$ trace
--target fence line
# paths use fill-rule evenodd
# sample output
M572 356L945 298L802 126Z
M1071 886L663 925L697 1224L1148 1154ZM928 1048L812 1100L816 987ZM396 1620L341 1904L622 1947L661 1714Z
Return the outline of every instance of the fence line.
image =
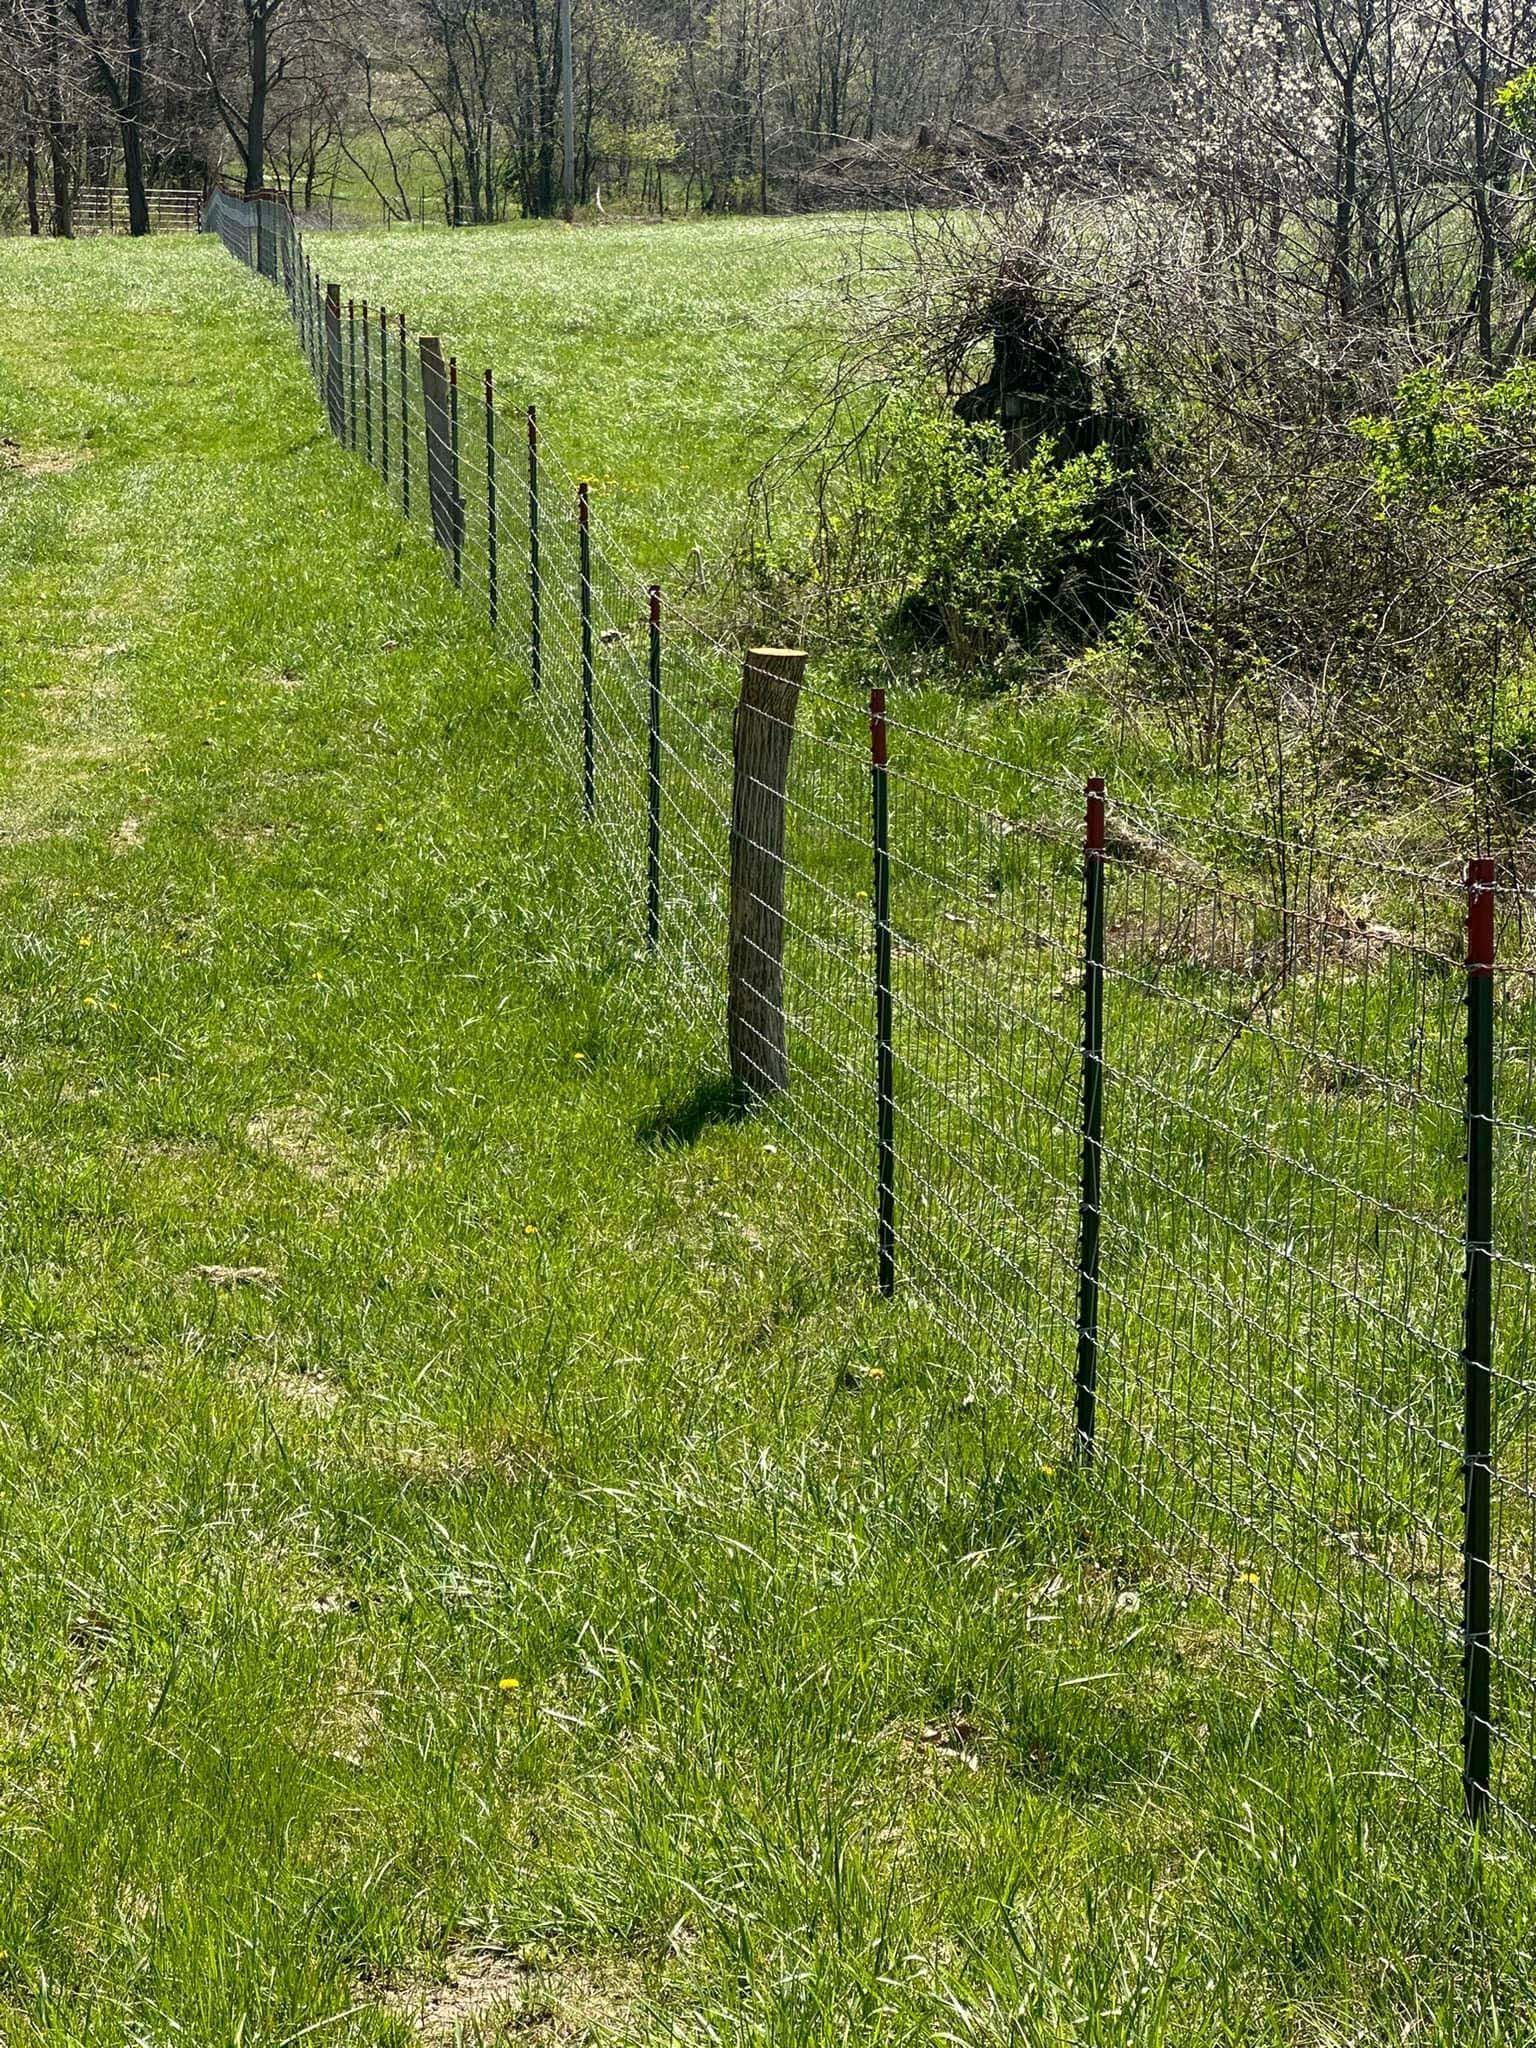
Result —
M107 233L129 233L130 223L127 191L111 186L81 186L73 197L72 223L76 234ZM203 193L197 189L151 187L145 193L150 229L161 232L196 232L202 224Z
M773 689L681 610L609 541L591 488L568 474L533 407L502 413L490 371L477 381L402 316L324 285L283 203L214 196L204 225L283 292L334 435L372 465L403 516L432 536L458 586L523 674L647 949L665 958L679 1009L726 1041L728 937L735 995L730 1042L739 1082L866 1224L871 1276L967 1410L1007 1402L1063 1485L1088 1485L1160 1559L1172 1594L1354 1743L1373 1784L1406 1805L1530 1827L1536 1747L1536 1382L1528 1358L1536 1242L1529 1209L1536 1154L1536 968L1498 949L1518 928L1519 889L1481 858L1457 875L1371 870L1407 906L1402 929L1349 914L1337 893L1354 864L1325 850L1278 848L1290 868L1283 901L1233 882L1168 838L1169 806L996 757L893 711L881 686L857 703L783 666Z

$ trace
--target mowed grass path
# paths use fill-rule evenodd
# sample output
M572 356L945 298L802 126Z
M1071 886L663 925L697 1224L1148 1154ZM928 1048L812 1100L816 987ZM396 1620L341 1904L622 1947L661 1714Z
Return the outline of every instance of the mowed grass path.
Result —
M767 1130L741 1125L663 1143L668 1117L715 1068L636 960L634 915L582 880L568 797L519 690L363 473L327 441L275 297L209 245L0 246L0 1047L0 1655L0 2036L9 2045L451 2042L1180 2043L1530 2039L1527 1906L1497 1856L1479 1876L1451 1837L1359 1837L1348 1787L1292 1710L1240 1685L1224 1648L1119 1597L1151 1569L1016 1443L1006 1407L960 1400L944 1359L868 1294L865 1221L818 1207Z

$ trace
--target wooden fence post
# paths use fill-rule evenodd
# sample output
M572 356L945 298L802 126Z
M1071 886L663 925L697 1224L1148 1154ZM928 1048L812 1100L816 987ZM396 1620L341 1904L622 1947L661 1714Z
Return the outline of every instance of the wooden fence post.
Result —
M441 551L453 557L462 528L463 509L460 501L458 469L448 368L437 337L422 336L419 341L429 505L434 537Z
M341 347L341 297L339 284L329 282L325 288L324 326L326 349L326 406L331 433L339 443L344 439L345 423L345 405Z
M783 997L785 799L796 709L807 658L799 649L757 649L747 652L733 727L733 785L731 830L727 1023L731 1081L741 1099L766 1098L789 1085Z

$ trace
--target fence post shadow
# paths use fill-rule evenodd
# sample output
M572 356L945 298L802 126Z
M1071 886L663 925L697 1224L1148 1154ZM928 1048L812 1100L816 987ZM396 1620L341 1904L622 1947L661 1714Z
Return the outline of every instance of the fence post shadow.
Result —
M703 1079L683 1095L665 1098L636 1123L635 1140L642 1149L660 1151L693 1147L712 1129L737 1125L749 1120L756 1105L745 1099L729 1074L714 1074Z

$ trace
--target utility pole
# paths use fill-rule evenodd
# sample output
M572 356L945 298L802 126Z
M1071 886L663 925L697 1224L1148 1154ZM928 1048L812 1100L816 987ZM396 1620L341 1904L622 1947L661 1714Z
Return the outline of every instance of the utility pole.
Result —
M559 13L563 107L563 213L568 224L573 220L575 195L574 152L574 80L572 54L571 0L560 0Z

